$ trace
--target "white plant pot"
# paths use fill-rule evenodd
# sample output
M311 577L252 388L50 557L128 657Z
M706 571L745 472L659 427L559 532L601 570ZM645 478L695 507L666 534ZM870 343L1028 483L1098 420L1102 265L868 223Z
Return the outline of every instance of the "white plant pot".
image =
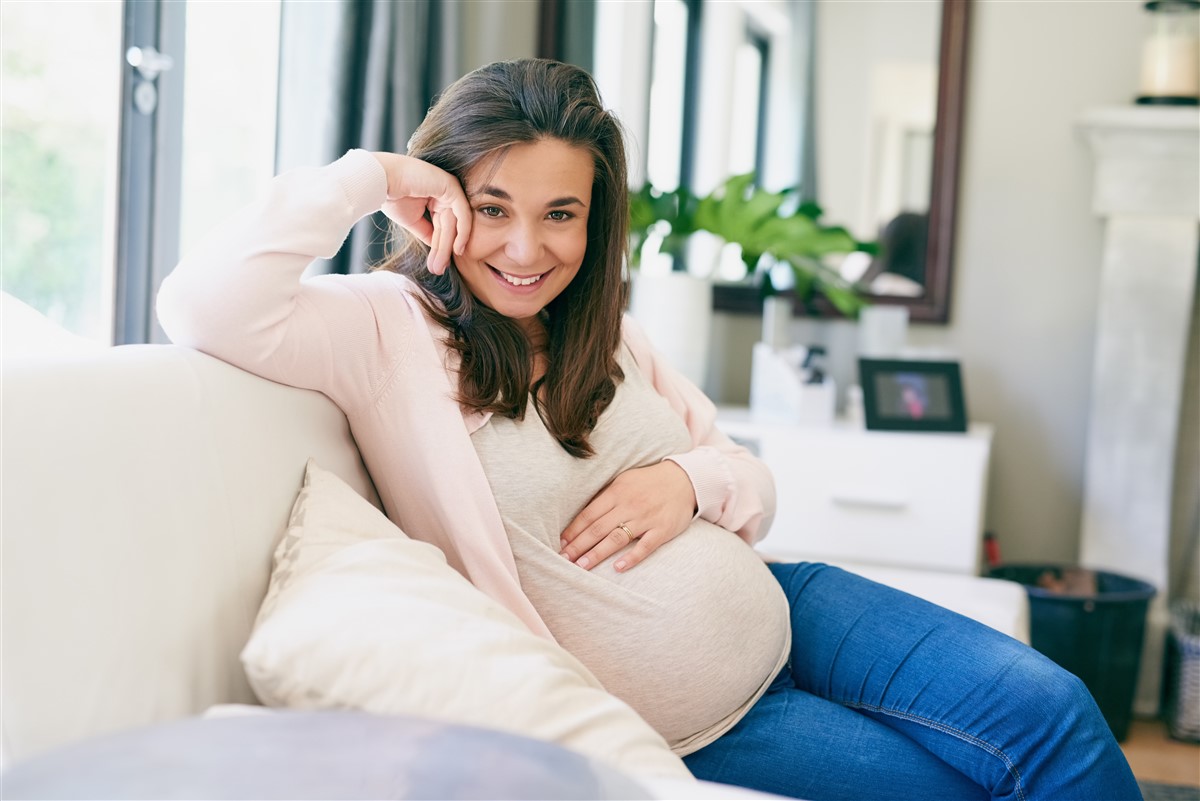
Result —
M708 279L682 272L663 272L635 271L633 277L630 315L641 325L652 343L669 363L700 388L704 388L707 375L712 319L712 284Z

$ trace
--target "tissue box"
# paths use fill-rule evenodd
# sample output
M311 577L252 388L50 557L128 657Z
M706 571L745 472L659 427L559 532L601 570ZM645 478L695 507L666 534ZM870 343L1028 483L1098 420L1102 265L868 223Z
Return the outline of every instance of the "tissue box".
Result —
M819 426L829 426L833 423L836 405L836 386L834 381L826 375L820 383L806 383L808 376L785 354L760 341L753 348L750 396L750 408L753 418L757 421Z

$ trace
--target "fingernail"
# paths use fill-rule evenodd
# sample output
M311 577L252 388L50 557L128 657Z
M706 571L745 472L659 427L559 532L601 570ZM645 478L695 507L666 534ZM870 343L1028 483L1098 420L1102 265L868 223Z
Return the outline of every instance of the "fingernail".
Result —
M565 538L560 538L560 550L565 550L565 549L569 543L568 542Z
M590 563L589 559L586 557L581 557L576 564L582 568L587 568Z
M617 571L623 571L625 568L627 563L624 561L617 561L614 566Z

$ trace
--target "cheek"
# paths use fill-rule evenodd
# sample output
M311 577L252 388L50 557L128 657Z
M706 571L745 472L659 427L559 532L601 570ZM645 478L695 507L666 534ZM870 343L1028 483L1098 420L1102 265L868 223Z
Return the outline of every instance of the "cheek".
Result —
M575 231L563 236L556 248L557 253L562 261L573 264L579 264L584 258L587 247L587 235L586 228L579 231Z
M499 238L495 232L477 225L473 229L465 250L464 255L467 259L482 260L495 251L499 244Z

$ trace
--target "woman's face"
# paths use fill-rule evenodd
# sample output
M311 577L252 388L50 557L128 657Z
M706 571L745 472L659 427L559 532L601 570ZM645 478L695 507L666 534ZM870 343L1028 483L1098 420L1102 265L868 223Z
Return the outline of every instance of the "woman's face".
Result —
M470 293L487 306L529 328L538 313L567 287L579 270L586 250L588 218L594 173L593 157L584 149L553 139L511 146L505 153L481 161L468 174L464 186L474 214L472 231L464 253L453 260Z

